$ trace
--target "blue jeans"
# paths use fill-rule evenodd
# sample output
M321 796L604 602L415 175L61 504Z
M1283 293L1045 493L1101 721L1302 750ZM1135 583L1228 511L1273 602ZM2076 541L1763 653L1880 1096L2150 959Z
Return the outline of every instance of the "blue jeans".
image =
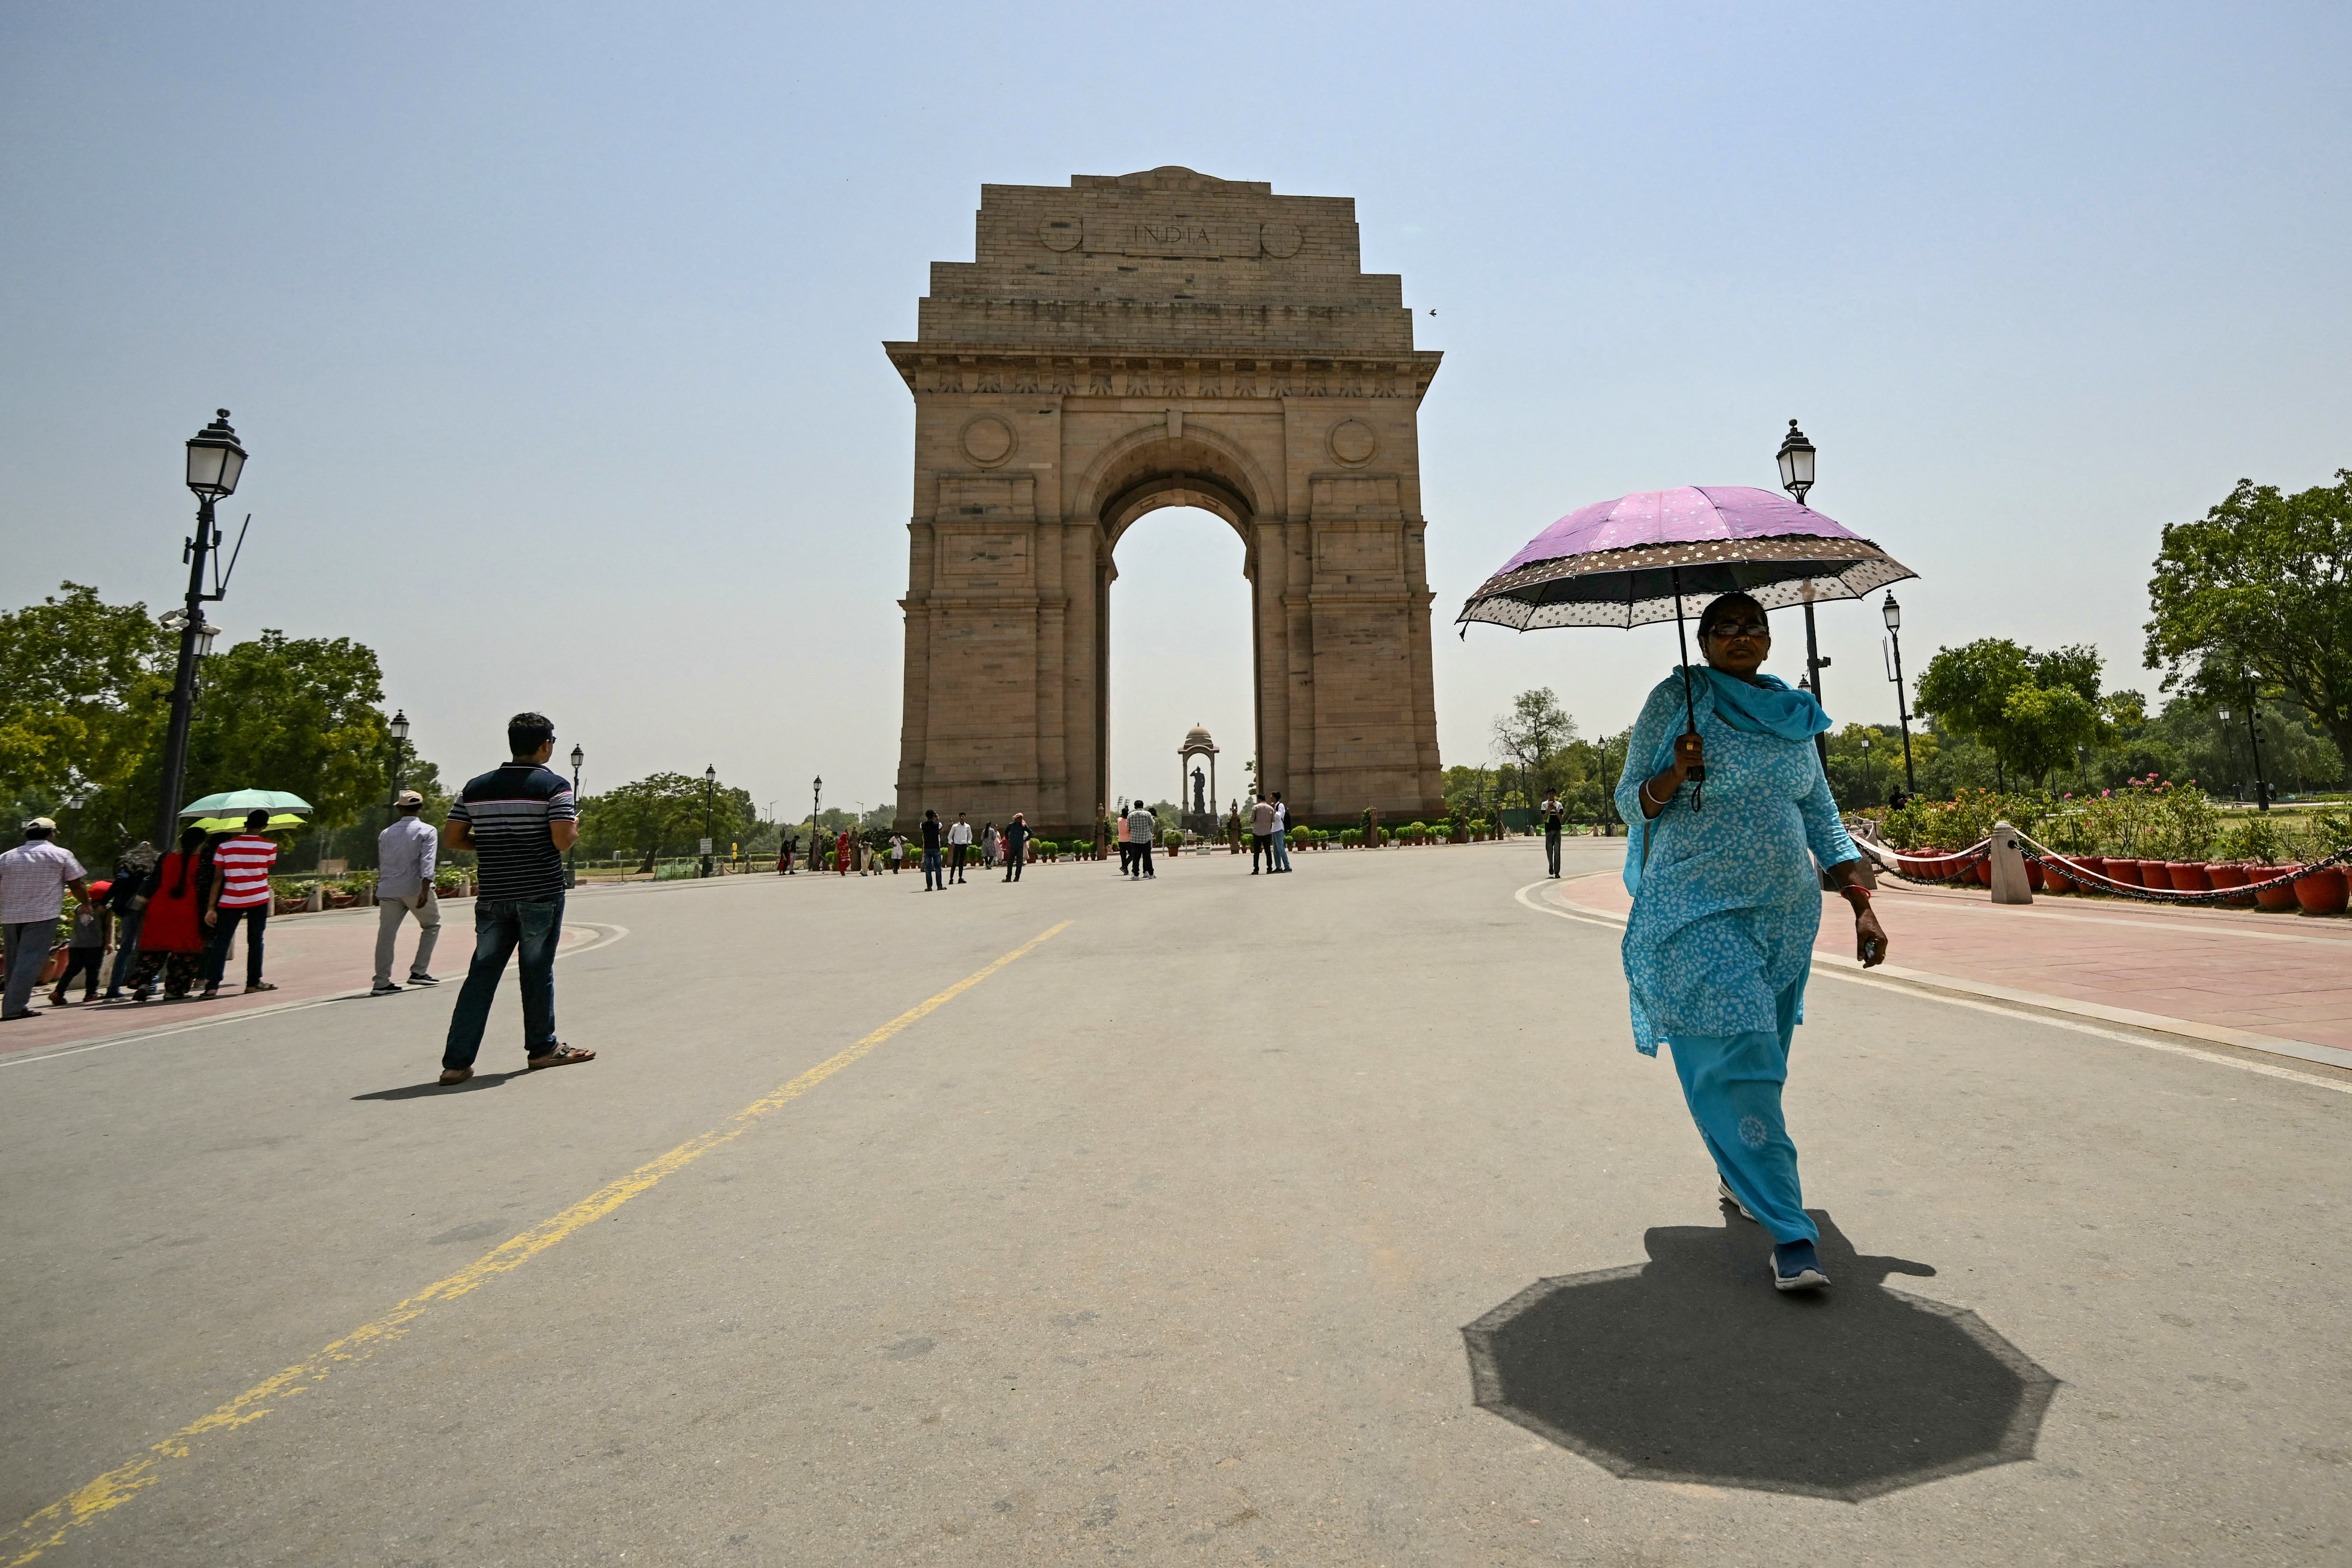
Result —
M926 890L944 886L944 875L941 860L941 850L932 848L922 851L922 862Z
M1276 870L1289 871L1286 832L1277 831L1274 836L1273 847Z
M520 949L519 965L527 1058L549 1054L557 1048L552 965L560 938L564 900L561 893L539 900L476 900L476 948L451 1017L443 1063L445 1069L467 1069L474 1064L494 996L509 958Z
M260 984L263 976L264 932L272 904L263 903L249 906L216 909L216 922L209 929L201 975L204 987L210 991L222 984L229 948L241 925L247 930L246 982L248 988Z

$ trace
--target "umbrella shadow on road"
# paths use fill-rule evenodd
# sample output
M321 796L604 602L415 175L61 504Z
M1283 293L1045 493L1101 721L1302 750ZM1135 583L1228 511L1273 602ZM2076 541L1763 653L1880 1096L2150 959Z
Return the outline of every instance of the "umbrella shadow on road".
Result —
M500 1087L510 1079L526 1076L528 1069L516 1069L502 1073L479 1073L459 1084L449 1085L435 1080L352 1096L354 1101L379 1101L400 1100L462 1093Z
M1770 1284L1769 1237L1727 1210L1725 1227L1656 1227L1645 1234L1649 1264L1538 1281L1465 1329L1475 1403L1627 1479L1709 1484L1855 1501L1978 1468L2030 1458L2057 1381L1971 1311L1884 1288L1888 1274L1933 1276L1932 1267L1895 1258L1860 1256L1824 1212L1815 1210L1821 1256L1835 1284L1826 1292L1781 1295Z

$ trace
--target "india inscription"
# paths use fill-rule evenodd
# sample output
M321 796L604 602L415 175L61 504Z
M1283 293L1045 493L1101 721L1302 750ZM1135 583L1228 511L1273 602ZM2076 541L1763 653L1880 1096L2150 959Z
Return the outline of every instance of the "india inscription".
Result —
M1297 821L1349 821L1370 805L1393 819L1441 812L1416 417L1441 356L1415 349L1398 277L1362 274L1353 204L1168 167L1123 176L1076 176L1068 187L983 185L973 261L934 263L915 339L884 345L917 405L898 811L914 821L926 807L1001 820L1020 810L1048 837L1089 831L1096 803L1108 799L1108 631L1115 552L1125 529L1154 508L1189 506L1211 510L1241 535L1252 599L1255 759L1262 787L1284 792Z

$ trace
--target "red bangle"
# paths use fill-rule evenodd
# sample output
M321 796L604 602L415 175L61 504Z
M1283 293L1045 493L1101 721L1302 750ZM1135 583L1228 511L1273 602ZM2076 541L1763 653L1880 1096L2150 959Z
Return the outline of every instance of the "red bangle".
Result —
M1871 899L1872 895L1869 889L1856 885L1848 885L1839 890L1852 902L1857 896L1865 905Z

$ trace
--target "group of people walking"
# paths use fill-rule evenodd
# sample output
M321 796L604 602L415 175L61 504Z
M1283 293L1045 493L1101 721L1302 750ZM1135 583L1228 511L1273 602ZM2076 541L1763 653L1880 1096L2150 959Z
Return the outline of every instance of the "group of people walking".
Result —
M194 825L184 829L176 849L161 855L144 840L122 854L110 878L92 882L77 857L55 840L56 822L44 816L25 822L22 843L0 856L0 925L5 925L5 994L0 995L0 1022L35 1016L31 1000L54 949L55 932L68 892L76 901L66 967L47 998L53 1008L72 1005L68 987L81 979L84 1004L149 1001L159 984L165 998L177 1000L198 989L200 1001L217 997L232 947L240 931L246 938L245 992L276 990L264 977L265 933L274 898L269 879L278 845L266 834L270 814L257 810L249 815L241 832L215 834Z

